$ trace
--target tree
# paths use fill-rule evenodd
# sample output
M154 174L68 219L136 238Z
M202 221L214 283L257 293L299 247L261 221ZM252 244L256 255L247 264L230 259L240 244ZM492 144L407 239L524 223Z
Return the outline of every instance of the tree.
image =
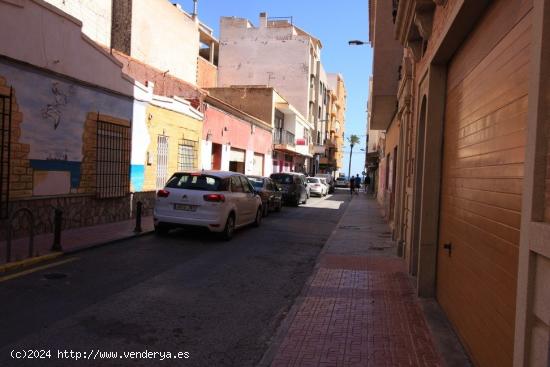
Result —
M347 139L350 144L350 149L351 147L350 153L350 157L348 173L348 177L351 178L351 165L353 149L355 145L359 144L360 140L358 136L353 134Z

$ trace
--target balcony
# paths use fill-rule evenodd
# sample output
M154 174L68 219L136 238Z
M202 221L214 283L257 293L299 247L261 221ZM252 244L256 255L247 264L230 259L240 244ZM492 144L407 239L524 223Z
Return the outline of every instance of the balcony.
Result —
M280 129L275 129L273 133L273 141L274 149L291 151L294 152L296 143L295 135L286 130Z

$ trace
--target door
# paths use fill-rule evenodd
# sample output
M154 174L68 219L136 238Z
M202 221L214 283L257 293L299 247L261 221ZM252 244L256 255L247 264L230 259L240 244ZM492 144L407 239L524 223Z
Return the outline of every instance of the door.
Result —
M231 172L245 173L245 151L239 149L231 148L230 153L230 160L229 164Z
M531 31L531 15L526 1L495 1L448 65L441 195L437 280L437 298L470 353L476 366L512 366L513 348L519 237L527 107L528 79Z
M264 155L256 153L254 153L254 156L253 175L263 176L264 159Z

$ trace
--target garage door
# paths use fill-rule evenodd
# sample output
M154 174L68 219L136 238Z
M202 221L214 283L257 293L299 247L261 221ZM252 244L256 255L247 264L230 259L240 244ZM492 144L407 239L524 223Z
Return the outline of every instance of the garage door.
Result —
M447 96L444 131L444 149L438 261L437 297L477 366L508 366L512 365L521 198L523 172L531 27L530 3L525 1L506 0L493 3L483 18L461 47L448 66ZM450 254L442 245L451 243Z

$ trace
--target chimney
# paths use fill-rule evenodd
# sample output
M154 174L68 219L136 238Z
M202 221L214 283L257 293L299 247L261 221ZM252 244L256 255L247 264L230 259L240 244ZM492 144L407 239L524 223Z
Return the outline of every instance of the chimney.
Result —
M193 8L193 14L192 12L193 19L196 19L198 15L198 0L193 0L194 5Z
M259 24L259 28L267 28L267 14L266 12L262 12L261 14L260 12Z

